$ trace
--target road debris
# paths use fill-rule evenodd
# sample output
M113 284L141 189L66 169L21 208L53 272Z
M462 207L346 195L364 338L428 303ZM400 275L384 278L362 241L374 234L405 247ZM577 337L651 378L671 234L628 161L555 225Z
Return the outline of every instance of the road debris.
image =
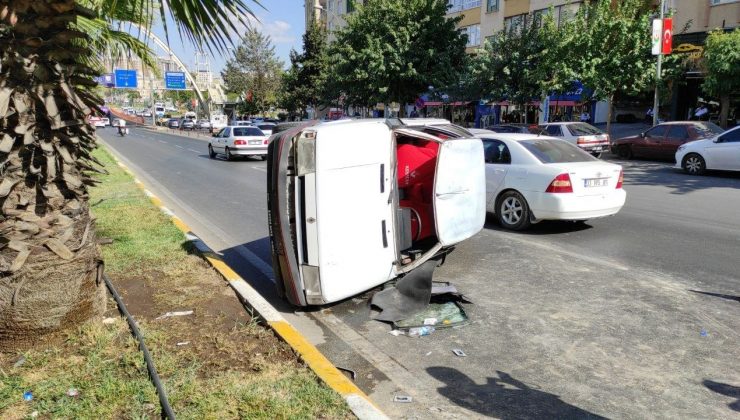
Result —
M156 320L162 319L170 317L183 316L191 315L194 313L193 310L189 310L185 311L180 311L168 312L163 315L156 318Z
M708 332L704 329L702 329L700 333L700 336L705 337L709 336L708 335Z
M401 395L397 395L393 397L393 402L402 403L411 403L412 401L412 397L410 396Z
M66 393L67 396L72 397L78 397L79 395L79 390L75 388L69 388Z
M112 317L108 317L108 318L103 319L102 323L106 325L108 325L112 324L116 322L116 318Z
M180 342L176 343L176 346L184 346L189 344L191 342L187 341L183 341L185 342Z
M461 357L465 357L467 356L465 352L463 350L459 349L452 349L452 351L456 356Z
M429 335L435 331L435 328L431 326L425 326L421 327L416 327L410 328L408 332L409 336L425 336Z
M25 391L23 395L24 402L25 401L32 401L33 399L33 393L30 391Z
M18 360L14 363L13 367L16 368L17 368L23 365L26 361L26 357L21 355Z
M403 335L405 335L405 332L401 330L395 329L390 331L389 330L389 334L396 336Z

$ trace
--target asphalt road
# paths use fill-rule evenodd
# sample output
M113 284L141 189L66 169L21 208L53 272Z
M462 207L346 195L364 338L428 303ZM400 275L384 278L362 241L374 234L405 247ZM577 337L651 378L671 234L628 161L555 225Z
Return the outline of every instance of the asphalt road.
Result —
M488 416L511 418L608 418L728 418L740 411L740 277L740 174L715 173L704 177L690 177L670 168L670 164L644 161L617 162L624 165L627 204L618 215L580 225L567 222L542 222L524 234L501 231L491 220L478 236L461 244L437 272L436 279L451 281L475 302L465 307L472 323L460 329L438 331L424 338L394 337L387 326L369 319L370 311L363 296L321 310L293 313L287 305L275 303L335 364L357 371L357 381L390 416L412 418L450 418ZM101 136L159 197L268 298L273 298L265 199L265 162L254 159L229 162L207 158L207 142L133 128L125 139L113 135L113 129L101 130ZM393 395L411 395L415 400L410 404L392 403ZM450 349L463 348L469 356L457 358Z

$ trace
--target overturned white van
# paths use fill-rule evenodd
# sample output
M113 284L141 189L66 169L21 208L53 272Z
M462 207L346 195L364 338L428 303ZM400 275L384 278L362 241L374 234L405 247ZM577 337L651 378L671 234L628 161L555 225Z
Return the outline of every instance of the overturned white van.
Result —
M485 173L482 143L465 130L442 120L348 120L325 123L310 123L273 135L268 157L268 207L274 271L279 292L291 303L298 306L319 305L340 301L407 274L432 258L448 252L455 244L479 232L485 221Z

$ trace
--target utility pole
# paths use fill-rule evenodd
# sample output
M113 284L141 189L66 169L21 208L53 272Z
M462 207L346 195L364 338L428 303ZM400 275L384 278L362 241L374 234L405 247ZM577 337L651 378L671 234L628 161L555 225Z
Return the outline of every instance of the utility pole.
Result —
M659 103L659 87L661 76L662 56L662 52L657 56L656 75L656 81L654 98L653 113L653 126L658 125ZM662 22L664 18L664 14L665 0L661 0L660 5L660 18Z

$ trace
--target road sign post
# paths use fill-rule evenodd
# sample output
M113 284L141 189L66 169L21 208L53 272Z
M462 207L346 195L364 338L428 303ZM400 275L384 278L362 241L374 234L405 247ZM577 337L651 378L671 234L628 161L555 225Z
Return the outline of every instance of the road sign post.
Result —
M170 90L186 90L186 77L184 72L165 72L165 89Z
M656 54L656 45L657 45L656 81L653 108L653 124L654 126L658 124L659 109L659 86L661 75L662 55L666 53L666 35L665 26L670 25L667 32L668 34L668 43L667 54L670 54L671 50L670 44L672 41L672 19L664 19L665 0L661 0L660 5L660 21L659 38L656 43L655 34L656 36L656 24L653 20L653 54Z
M137 74L137 70L118 69L114 69L115 88L120 89L135 89L138 87Z

